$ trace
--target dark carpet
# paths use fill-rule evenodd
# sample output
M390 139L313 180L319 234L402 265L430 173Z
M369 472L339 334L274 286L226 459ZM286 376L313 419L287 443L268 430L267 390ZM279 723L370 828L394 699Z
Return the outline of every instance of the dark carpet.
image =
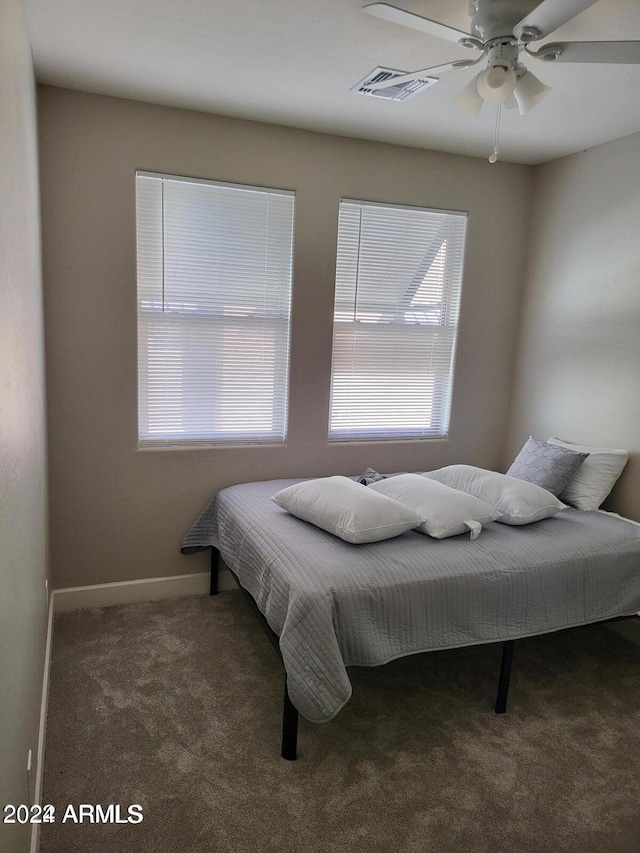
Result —
M507 715L493 713L501 647L483 646L412 656L375 669L351 668L354 697L333 721L318 726L301 719L298 762L287 762L278 757L283 679L280 661L241 594L233 591L213 598L190 598L59 614L55 623L43 801L56 806L56 823L42 826L42 853L153 853L273 851L279 853L386 853L400 851L427 853L640 853L640 631L635 624L599 625L518 641ZM139 824L61 822L67 805L120 805L121 819L126 819L128 804L141 804L145 819Z

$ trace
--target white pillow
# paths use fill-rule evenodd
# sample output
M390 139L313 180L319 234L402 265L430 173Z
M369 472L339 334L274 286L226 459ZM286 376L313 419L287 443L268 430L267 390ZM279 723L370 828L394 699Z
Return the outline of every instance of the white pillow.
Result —
M438 539L457 535L471 531L470 539L476 539L482 530L482 525L495 520L500 513L480 499L431 479L427 479L417 474L408 473L371 484L368 488L411 507L420 515L427 519L416 529Z
M496 509L500 514L496 521L510 525L525 525L555 515L566 506L548 491L534 484L499 473L468 465L451 465L435 471L422 474L421 476L436 480L449 486L475 496Z
M579 452L584 452L589 454L560 494L562 500L582 510L597 510L611 491L627 462L628 454L626 450L586 446L567 443L550 437L547 443L553 445Z
M271 499L288 512L348 542L356 544L374 542L394 537L419 526L425 518L409 507L374 491L344 476L333 476L298 483L278 491Z

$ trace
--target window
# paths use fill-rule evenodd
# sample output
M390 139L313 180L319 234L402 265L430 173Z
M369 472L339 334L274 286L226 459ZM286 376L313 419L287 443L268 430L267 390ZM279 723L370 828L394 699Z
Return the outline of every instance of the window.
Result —
M466 214L344 200L340 201L334 320L329 440L389 440L444 437L448 430L462 276L466 220Z
M139 446L209 446L219 444L282 443L286 440L294 200L293 193L142 173L136 174L138 277L138 352Z

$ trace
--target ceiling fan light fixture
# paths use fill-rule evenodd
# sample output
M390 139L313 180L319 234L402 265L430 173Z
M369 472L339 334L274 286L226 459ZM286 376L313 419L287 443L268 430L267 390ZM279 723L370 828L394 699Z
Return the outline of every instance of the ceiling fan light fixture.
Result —
M516 86L516 77L513 70L496 64L485 69L477 76L477 90L481 98L486 101L499 102L506 100L513 93Z
M454 101L457 106L473 118L477 118L484 103L483 99L478 92L477 83L478 74L469 81L469 83L455 96Z
M505 85L507 78L507 68L500 66L490 67L486 76L486 82L488 87L495 90L501 89Z
M551 92L551 88L542 83L537 77L529 71L525 71L522 75L518 77L514 90L514 95L517 102L520 114L524 115L536 106Z

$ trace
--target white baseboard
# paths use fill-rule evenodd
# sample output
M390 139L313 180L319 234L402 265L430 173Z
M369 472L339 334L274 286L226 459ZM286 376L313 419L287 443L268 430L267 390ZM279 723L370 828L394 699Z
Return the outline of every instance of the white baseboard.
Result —
M34 789L33 796L33 804L42 804L46 728L50 670L51 666L52 639L54 607L54 599L52 594L49 598L47 630L43 674L41 702L38 738ZM32 824L30 847L30 853L38 853L40 841L40 824Z
M71 610L157 600L168 598L207 594L209 590L209 572L167 577L153 578L59 589L53 591L54 609L56 613ZM220 569L217 589L224 591L238 588L230 572L225 568Z

